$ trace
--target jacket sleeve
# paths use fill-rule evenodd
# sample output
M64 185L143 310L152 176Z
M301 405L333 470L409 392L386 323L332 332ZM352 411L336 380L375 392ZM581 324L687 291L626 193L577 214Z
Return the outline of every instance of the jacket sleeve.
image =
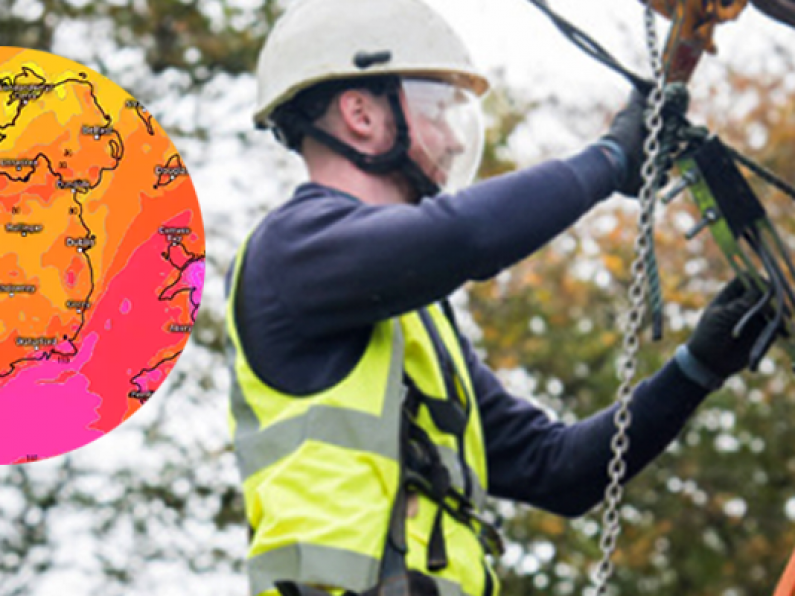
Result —
M369 205L333 191L275 212L266 230L252 237L250 254L258 255L252 262L257 270L246 274L247 279L268 278L300 334L305 337L325 336L366 326L441 299L468 280L485 280L537 250L573 223L615 188L616 166L595 146L568 160L547 162L535 167L487 180L453 195L444 195L413 205Z
M612 455L610 443L615 431L614 417L616 404L570 425L552 419L542 410L527 400L509 395L494 374L477 357L464 339L463 344L479 404L485 439L489 474L489 493L497 497L520 501L551 512L570 517L581 515L600 502L609 479L607 469ZM628 467L625 481L629 480L666 449L707 394L707 390L686 377L672 359L660 371L637 386L631 404L630 447L626 455Z

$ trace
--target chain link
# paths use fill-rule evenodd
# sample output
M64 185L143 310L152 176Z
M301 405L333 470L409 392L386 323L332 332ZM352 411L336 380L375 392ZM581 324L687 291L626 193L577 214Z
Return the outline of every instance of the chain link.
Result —
M617 392L618 407L614 416L616 431L611 442L612 459L608 467L609 483L605 491L605 507L602 519L603 528L600 543L602 558L596 570L594 581L597 596L606 594L608 582L614 570L612 558L621 529L620 508L623 495L622 481L626 473L625 455L629 448L628 430L631 424L631 413L629 409L633 390L633 381L636 371L640 332L646 310L647 265L652 249L654 204L659 177L660 136L662 131L665 81L655 25L655 16L647 0L645 14L646 39L655 85L648 98L649 108L646 117L648 135L644 144L645 158L641 171L643 182L639 197L640 213L638 220L639 233L634 246L636 256L631 267L632 280L628 294L630 303L623 340L623 352L619 362L618 375L621 382Z

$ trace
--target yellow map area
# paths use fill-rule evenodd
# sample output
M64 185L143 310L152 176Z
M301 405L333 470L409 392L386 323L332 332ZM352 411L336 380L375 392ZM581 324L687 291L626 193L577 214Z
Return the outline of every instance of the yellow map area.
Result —
M29 344L5 341L14 338L36 338L45 345L72 337L85 319L85 307L101 298L101 279L112 279L113 272L107 270L122 241L130 241L127 228L143 208L141 200L115 200L108 193L111 183L114 191L143 188L141 160L165 164L175 150L165 135L149 135L137 114L138 106L122 89L103 77L90 78L80 70L63 70L63 61L50 65L40 57L31 63L28 52L5 48L0 73L0 240L4 249L0 253L0 362L13 362L32 350ZM136 154L125 154L125 144L136 148Z

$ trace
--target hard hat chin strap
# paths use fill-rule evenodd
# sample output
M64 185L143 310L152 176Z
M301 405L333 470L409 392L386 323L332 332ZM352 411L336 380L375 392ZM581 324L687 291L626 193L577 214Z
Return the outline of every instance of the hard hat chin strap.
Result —
M435 196L441 190L408 154L411 144L411 139L407 120L399 99L400 81L396 78L388 87L385 93L395 121L396 131L395 141L388 151L376 155L363 153L316 126L305 116L299 112L290 110L281 116L292 127L322 143L354 164L357 168L368 173L380 175L396 172L403 174L418 198Z

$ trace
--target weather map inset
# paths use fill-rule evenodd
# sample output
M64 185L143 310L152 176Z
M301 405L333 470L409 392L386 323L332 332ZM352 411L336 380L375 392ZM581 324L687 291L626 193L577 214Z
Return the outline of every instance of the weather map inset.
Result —
M107 78L73 61L44 52L0 46L0 464L23 463L56 456L78 448L110 432L143 406L171 372L188 339L200 304L205 272L204 233L199 204L189 174L175 147L144 106Z

